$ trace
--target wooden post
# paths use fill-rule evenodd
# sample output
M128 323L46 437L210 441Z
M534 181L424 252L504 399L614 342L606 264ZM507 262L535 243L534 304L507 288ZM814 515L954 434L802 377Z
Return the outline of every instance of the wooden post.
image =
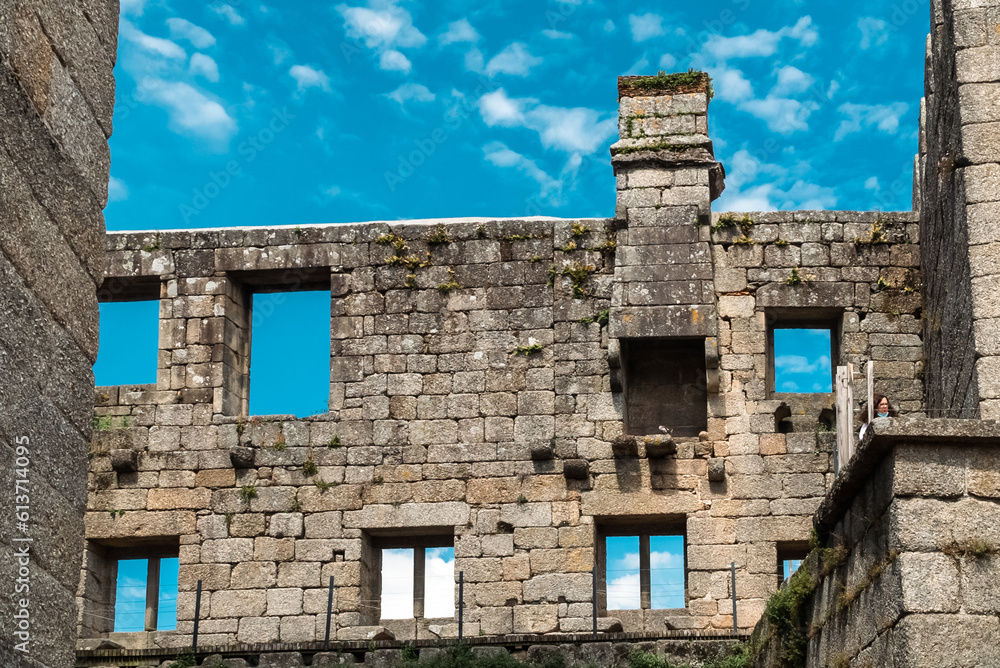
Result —
M875 415L874 396L874 362L870 360L867 364L867 399L868 423L870 424Z
M836 471L839 472L850 460L854 452L855 440L853 421L853 365L837 366L836 382L837 444L837 452Z

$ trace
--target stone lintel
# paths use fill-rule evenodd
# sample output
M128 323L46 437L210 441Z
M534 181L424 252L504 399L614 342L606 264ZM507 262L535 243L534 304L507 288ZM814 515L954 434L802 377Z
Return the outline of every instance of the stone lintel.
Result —
M609 314L610 336L614 338L708 337L716 336L718 325L715 305L703 305L677 305L638 307L624 307L612 309Z

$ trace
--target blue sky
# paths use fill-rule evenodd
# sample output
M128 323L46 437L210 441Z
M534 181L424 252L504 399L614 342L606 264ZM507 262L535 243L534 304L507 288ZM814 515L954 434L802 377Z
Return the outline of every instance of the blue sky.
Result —
M432 3L409 0L273 3L254 1L123 0L108 226L111 230L336 222L476 215L509 216L544 214L568 217L614 215L614 186L607 149L617 138L616 76L703 67L714 75L717 94L710 110L710 131L730 177L717 210L813 208L909 209L928 10L926 1L906 0L828 3L809 0L710 0L702 3L620 2L593 0L444 0Z
M145 558L140 560L119 560L116 587L114 630L118 632L132 632L144 630L145 624L146 590L148 562ZM160 561L160 570L157 630L174 630L176 626L176 605L178 585L179 560L175 558L167 558Z
M148 384L155 383L157 377L158 333L159 301L154 301L100 303L100 337L98 359L93 367L97 386Z
M775 392L814 393L832 392L831 329L774 329Z
M329 291L306 291L302 292L254 294L253 299L249 411L251 415L293 414L302 417L327 412L330 380L330 312L331 296Z

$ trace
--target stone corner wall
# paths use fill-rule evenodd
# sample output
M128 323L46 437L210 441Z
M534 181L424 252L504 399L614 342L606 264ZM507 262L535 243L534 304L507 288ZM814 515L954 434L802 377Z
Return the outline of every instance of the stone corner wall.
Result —
M1000 17L1000 2L989 1L972 3L935 0L932 4L932 29L928 46L920 162L922 231L922 267L926 280L924 335L927 361L926 390L929 415L933 417L994 419L1000 415L1000 387L996 382L1000 351L1000 315L993 297L998 289L997 260L998 238L995 221L1000 211L1000 194L995 185L1000 176L1000 139L997 104L1000 94L1000 75L995 66L1000 53L1000 38L993 28Z
M1000 424L973 420L901 419L879 420L816 514L815 523L825 549L812 554L807 570L816 587L800 612L803 622L801 633L808 638L806 666L937 666L943 659L951 666L986 666L1000 662L1000 605L995 584L1000 573L1000 513L996 502L1000 497ZM762 623L756 637L767 640L756 664L760 668L779 665L780 641Z
M86 492L86 446L90 437L93 406L93 365L98 349L98 310L96 294L105 266L103 207L107 198L110 134L115 87L112 72L116 57L118 3L98 1L77 3L8 2L0 7L0 285L0 467L4 472L4 529L0 534L0 663L6 667L69 667L73 663L75 607Z

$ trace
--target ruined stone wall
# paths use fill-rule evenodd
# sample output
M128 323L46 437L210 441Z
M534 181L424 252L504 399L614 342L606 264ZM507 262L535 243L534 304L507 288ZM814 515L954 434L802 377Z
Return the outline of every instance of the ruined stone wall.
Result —
M1000 574L1000 518L997 513L1000 436L996 423L962 420L875 420L872 431L815 516L825 549L810 557L816 589L803 605L804 634L808 634L808 667L826 666L975 666L996 665L1000 659L1000 628L997 616L1000 608L995 581ZM767 643L756 664L762 668L779 665L780 637L763 624L757 635Z
M931 416L997 418L1000 390L995 382L1000 341L995 297L997 286L997 219L1000 146L997 140L998 115L1000 38L994 28L1000 18L1000 3L938 0L932 3L932 30L928 45L926 88L921 148L923 272L927 280L924 337L927 348L927 404Z
M609 352L645 336L639 329L613 340L608 319L622 271L642 275L641 255L674 250L650 248L649 235L614 220L475 220L168 232L108 235L109 295L156 280L160 298L160 367L156 386L97 388L101 427L92 440L87 535L91 546L80 596L81 648L106 635L88 615L107 616L108 583L95 577L110 550L171 539L179 546L180 586L178 632L110 635L122 645L190 645L196 581L204 581L200 645L323 639L329 575L335 576L334 639L366 638L383 626L399 639L457 636L455 619L379 621L369 565L376 538L442 531L454 540L456 569L465 572L465 635L589 631L595 555L607 526L629 521L659 532L685 534L687 609L607 611L600 628L658 633L671 629L731 628L730 562L736 562L739 626L752 627L777 583L777 547L807 541L813 513L832 481L833 434L820 430L820 411L833 397L772 396L766 389L768 308L824 308L840 314L843 360L879 359L880 382L914 410L921 408L914 271L917 235L914 215L838 213L750 214L752 243L733 244L727 224L695 212L674 227L703 254L709 291L696 292L699 303L718 310L705 341L707 429L698 436L673 438L675 453L662 433L624 436L623 368L609 364ZM245 416L249 289L263 283L314 286L321 276L332 291L330 414L303 419ZM887 236L877 243L854 244L878 221ZM788 286L789 267L799 267L802 283Z
M0 323L0 466L3 473L4 513L0 544L0 665L13 667L72 666L75 635L74 614L86 494L86 449L91 433L93 378L91 367L97 354L98 328L97 286L102 279L105 257L103 207L106 201L109 170L108 150L114 95L113 67L116 56L118 2L5 2L0 5Z

